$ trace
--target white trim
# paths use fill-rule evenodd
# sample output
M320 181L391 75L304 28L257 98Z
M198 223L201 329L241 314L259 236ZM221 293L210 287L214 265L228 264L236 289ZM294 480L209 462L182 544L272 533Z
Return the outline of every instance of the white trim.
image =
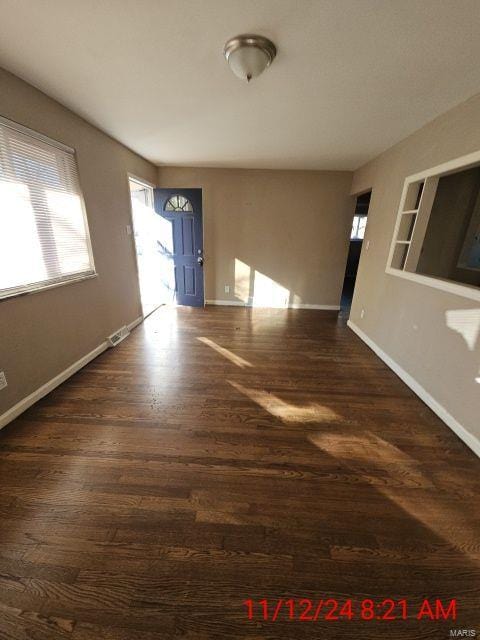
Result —
M94 349L71 365L59 374L33 392L25 398L20 401L0 416L0 430L39 400L61 384L66 380L99 355L109 347L109 343L105 341Z
M206 299L205 302L206 305L229 306L240 306L244 307L249 305L241 301L233 300L224 300L210 299Z
M64 279L55 282L45 281L47 284L33 286L29 288L25 287L21 288L19 287L7 294L5 293L0 293L0 300L7 300L11 298L32 294L58 287L79 282L97 277L99 275L95 272L72 278Z
M164 302L161 302L154 308L147 313L142 316L142 321L148 318L149 317L159 309L162 307L167 306L168 303Z
M480 441L465 428L432 396L407 372L395 361L389 356L351 320L347 320L348 327L362 339L374 352L433 412L470 448L476 455L480 457Z
M133 181L144 186L154 189L157 188L155 184L130 172L127 172L128 178L128 179Z
M128 324L127 325L128 329L131 331L136 327L143 322L144 319L143 316L139 316L139 317L135 319L135 320Z
M443 279L430 277L423 274L419 274L398 269L391 267L387 267L386 272L388 274L403 278L416 283L421 284L463 297L471 300L480 301L480 289L475 289L467 285Z
M305 309L322 310L339 311L341 307L338 305L320 305L308 304L292 303L294 304L289 304L288 308L295 309Z
M106 340L94 349L68 367L56 376L17 403L0 416L0 430L42 398L53 390L86 365L103 352L109 348L110 343ZM141 316L126 326L131 330L142 322L143 318Z
M294 309L312 309L321 310L340 311L340 305L322 305L304 304L294 303L290 304L286 307L272 307L266 306L264 307L255 305L250 302L246 303L236 300L226 300L210 299L205 301L206 305L229 306L239 306L253 308L274 308L283 309L287 308Z
M480 150L446 162L405 178L396 219L385 270L387 274L402 278L471 300L480 301L480 289L470 285L425 275L403 269L398 269L391 266L401 221L403 213L414 213L416 211L404 211L404 205L407 197L408 187L413 183L424 181L424 191L421 196L420 209L424 200L425 188L432 179L441 177L480 164ZM428 204L426 213L428 220L433 203L433 197ZM416 224L420 212L416 209L417 217L410 243L414 241Z
M480 151L477 151L446 162L431 168L412 175L407 178L411 183L422 179L440 174L446 175L455 171L460 168L466 169L476 164L480 163Z

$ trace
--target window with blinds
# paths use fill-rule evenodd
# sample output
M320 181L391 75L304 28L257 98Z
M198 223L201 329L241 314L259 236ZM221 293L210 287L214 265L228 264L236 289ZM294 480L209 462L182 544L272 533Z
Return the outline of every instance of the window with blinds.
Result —
M0 117L0 299L91 276L95 274L87 222L80 188L74 150Z

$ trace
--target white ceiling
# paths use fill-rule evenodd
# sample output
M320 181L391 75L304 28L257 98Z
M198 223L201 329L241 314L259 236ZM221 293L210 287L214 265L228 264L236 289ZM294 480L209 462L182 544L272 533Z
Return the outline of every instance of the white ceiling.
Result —
M354 169L443 112L480 91L480 0L0 0L0 64L66 105L143 156L159 164L273 168ZM278 46L278 55L271 68L248 86L231 73L221 53L225 40L244 31L268 35Z

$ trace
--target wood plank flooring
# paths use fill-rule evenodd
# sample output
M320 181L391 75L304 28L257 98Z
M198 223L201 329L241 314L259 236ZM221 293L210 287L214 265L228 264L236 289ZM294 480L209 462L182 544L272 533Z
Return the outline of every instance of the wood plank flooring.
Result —
M106 352L0 432L0 637L5 639L92 640L224 639L447 639L451 628L479 628L480 563L479 460L332 312L214 307L205 309L160 309L116 348ZM282 603L275 623L271 613L280 599L353 600L354 617L327 621L321 614L317 621L288 620L288 605ZM380 603L388 598L409 600L407 620L359 620L357 603L368 598ZM415 615L423 599L457 600L457 621L416 620ZM247 620L246 600L267 600L269 620L262 620L261 605L255 605L254 619Z

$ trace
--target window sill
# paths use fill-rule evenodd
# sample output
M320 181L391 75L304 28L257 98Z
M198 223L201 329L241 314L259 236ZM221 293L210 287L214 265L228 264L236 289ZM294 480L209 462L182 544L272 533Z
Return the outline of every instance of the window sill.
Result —
M12 292L0 294L0 301L37 293L62 286L72 284L95 278L99 275L96 272L69 279L60 281L36 286L23 290L19 290Z
M460 296L473 301L480 301L480 289L452 281L439 279L424 275L387 267L386 272L387 274L392 275L420 284L424 285L452 294Z

